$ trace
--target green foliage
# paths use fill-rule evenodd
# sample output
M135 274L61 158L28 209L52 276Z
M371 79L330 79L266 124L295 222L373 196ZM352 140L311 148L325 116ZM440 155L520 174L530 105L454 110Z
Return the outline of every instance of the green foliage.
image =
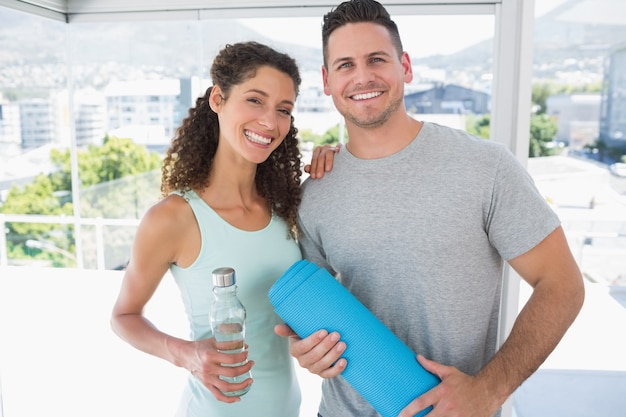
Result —
M49 243L51 247L66 247L73 250L73 239L69 238L72 234L73 226L65 226L67 231L59 233L58 225L43 223L33 223L11 222L6 224L7 248L9 256L13 259L36 258L54 266L70 266L74 262L58 253L27 248L25 243L29 240L40 242L45 241ZM35 178L33 182L22 187L13 186L9 192L6 201L0 208L0 212L7 214L71 215L73 205L69 202L63 204L55 194L53 185L49 177L42 174Z
M485 114L483 115L468 115L466 122L466 130L473 135L487 139L489 139L490 135L490 114Z
M325 144L334 145L338 144L340 140L339 135L339 123L325 132L320 141L315 144L321 146ZM344 130L343 141L344 143L348 141L348 135L347 130L344 125Z
M532 101L535 113L531 115L529 138L529 156L533 157L553 155L556 151L553 140L558 130L558 125L554 119L546 114L546 102L548 97L554 94L573 92L574 88L559 87L551 84L534 84L532 90ZM467 117L466 128L468 132L480 137L489 138L490 134L489 128L490 122L490 115L471 115Z
M85 150L77 152L79 176L81 183L81 213L82 217L139 218L148 207L158 200L159 195L161 156L130 140L106 136L102 146L90 146ZM51 150L50 158L58 170L47 176L42 174L36 177L33 182L22 187L14 186L9 192L0 212L10 214L71 215L74 209L71 201L66 201L71 192L71 164L69 150ZM70 254L74 251L74 239L73 226L62 226L51 224L23 223L8 223L7 248L12 259L28 258L42 260L55 266L67 266L75 263ZM107 235L107 245L124 248L128 239L129 231L121 228L118 236L114 230ZM26 247L27 240L46 243L43 247Z
M316 143L321 140L321 136L313 132L312 130L308 129L302 129L304 130L299 130L298 135L298 136L302 142L311 142Z
M73 267L77 264L73 253L75 249L73 235L73 226L66 226L58 226L44 236L19 236L22 238L27 237L29 238L22 241L18 240L12 241L12 245L10 245L10 252L13 258L22 258L35 259L43 265L57 267Z
M8 214L43 214L48 215L71 214L71 211L64 210L60 203L59 199L54 196L54 189L51 181L49 177L41 174L35 178L33 182L22 187L15 185L12 187L7 196L6 201L0 208L0 212Z
M145 147L133 143L131 139L123 139L107 136L102 147L90 147L90 153L95 161L97 159L100 165L98 171L100 182L110 181L137 174L157 169L161 166L161 159L157 154L149 152Z
M86 151L78 151L78 167L81 184L81 213L84 217L139 218L145 209L158 198L159 189L161 158L158 154L148 151L145 147L136 144L130 139L106 136L102 146L89 146ZM71 167L69 150L63 151L53 150L51 156L52 161L59 170L52 174L51 178L56 190L71 190Z
M148 151L145 147L136 144L130 139L105 136L102 146L90 145L86 151L77 151L79 175L82 188L161 168L161 159L158 154ZM51 151L51 160L59 170L52 175L52 181L57 190L71 190L71 166L69 149L62 152L56 149Z
M596 83L581 85L567 85L551 83L537 83L533 84L531 101L534 106L534 114L542 114L546 113L547 109L546 103L548 98L553 95L564 94L587 93L597 93L601 91L602 85L601 81Z
M532 157L553 155L555 152L553 145L553 139L557 133L558 127L556 121L545 113L537 114L531 116L530 125L529 148L529 156ZM466 128L469 133L488 139L490 135L490 114L484 115L469 115L466 122Z
M305 142L313 142L314 146L322 146L326 144L335 145L339 143L339 123L326 131L322 136L316 134L309 130L305 130L300 133L300 138ZM343 141L347 143L348 137L347 130L344 126L344 136Z
M555 154L554 144L553 140L558 130L558 126L555 120L550 116L544 113L540 114L536 114L531 116L530 124L529 157L549 156Z
M532 87L532 94L531 101L535 108L534 113L538 114L542 114L546 113L547 109L546 103L548 97L555 94L555 87L550 84L534 84Z

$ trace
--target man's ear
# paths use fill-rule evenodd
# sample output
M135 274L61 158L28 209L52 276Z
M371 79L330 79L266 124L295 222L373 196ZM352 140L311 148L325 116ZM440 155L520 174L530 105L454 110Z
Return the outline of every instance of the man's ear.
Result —
M323 65L322 64L321 70L322 74L323 86L323 90L326 96L331 96L330 88L328 86L328 72L325 66Z
M408 54L406 51L402 53L401 61L404 71L404 82L408 84L409 83L413 80L413 75L411 62Z
M221 90L218 85L214 85L211 90L211 92L209 98L209 105L211 108L215 113L219 113L219 111L224 100Z

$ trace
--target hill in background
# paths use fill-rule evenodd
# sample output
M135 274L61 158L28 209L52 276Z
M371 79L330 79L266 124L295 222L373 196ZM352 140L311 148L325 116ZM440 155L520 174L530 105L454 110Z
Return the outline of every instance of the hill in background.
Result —
M201 59L205 76L214 54L228 42L243 40L255 40L273 45L295 57L302 71L319 71L322 60L321 48L313 48L269 39L236 21L202 21L202 33L198 33L197 26L180 21L91 23L69 25L3 8L0 17L0 88L24 88L34 85L63 84L65 59L69 52L76 63L75 78L79 84L102 86L112 79L126 79L143 74L148 78L176 78L186 76L197 68ZM577 11L591 0L569 0L556 9L535 21L534 74L536 78L553 79L558 71L582 69L602 75L604 58L626 38L626 24L585 22L596 17L576 16ZM453 54L432 56L411 61L415 64L426 64L430 67L453 72L461 71L479 74L491 71L492 41L484 41ZM64 42L67 29L76 41L69 49ZM197 47L201 38L203 46L202 57L198 56Z

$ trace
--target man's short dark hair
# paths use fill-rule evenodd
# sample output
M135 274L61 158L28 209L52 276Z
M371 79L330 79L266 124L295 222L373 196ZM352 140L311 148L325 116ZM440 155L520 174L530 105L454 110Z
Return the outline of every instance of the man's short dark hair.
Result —
M324 64L327 68L327 50L329 38L333 31L349 23L358 23L371 22L385 27L388 31L399 56L403 53L403 48L398 29L396 24L391 18L389 14L382 4L374 0L349 0L340 4L334 9L323 16L322 35Z

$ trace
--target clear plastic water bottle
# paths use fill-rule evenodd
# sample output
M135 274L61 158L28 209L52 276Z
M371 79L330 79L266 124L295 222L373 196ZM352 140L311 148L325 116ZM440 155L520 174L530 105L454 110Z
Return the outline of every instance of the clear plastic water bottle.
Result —
M217 268L212 272L214 300L210 310L210 324L218 351L225 353L239 353L245 350L244 343L246 311L238 296L234 269L229 267ZM240 383L251 377L250 371L233 378L222 376L220 378L231 383ZM228 396L241 396L249 392L250 386L240 390L222 393ZM239 366L247 362L232 364L222 364L226 366Z

